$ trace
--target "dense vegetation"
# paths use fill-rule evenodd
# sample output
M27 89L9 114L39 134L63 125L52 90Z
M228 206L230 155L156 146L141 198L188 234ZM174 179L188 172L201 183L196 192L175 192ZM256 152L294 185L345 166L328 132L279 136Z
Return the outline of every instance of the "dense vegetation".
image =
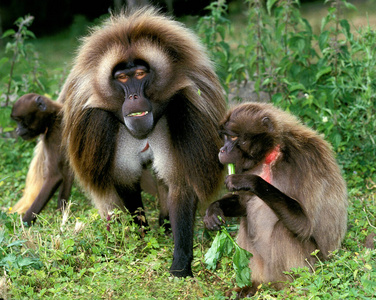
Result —
M216 63L221 81L231 103L249 94L256 100L268 98L275 104L297 115L307 124L322 133L332 144L348 185L349 197L349 229L341 249L335 252L328 262L319 262L311 274L308 269L294 270L290 274L295 279L290 288L276 293L265 285L255 298L264 299L308 298L313 299L372 299L376 297L376 251L374 247L376 228L376 133L376 31L368 25L357 30L341 17L343 11L356 9L345 1L336 0L327 4L328 10L319 30L313 30L311 24L301 16L298 3L292 0L268 0L264 6L259 0L249 0L244 4L245 10L235 22L223 1L213 2L207 16L198 20L196 28ZM157 227L158 211L155 199L145 194L147 213L152 228L145 238L140 238L137 228L131 223L128 215L118 212L120 222L102 220L78 187L74 189L69 209L63 215L55 212L56 202L52 200L32 228L25 227L17 215L7 214L13 204L21 197L27 171L35 142L24 142L14 136L15 124L10 121L9 115L13 101L26 92L46 94L55 99L67 73L66 56L72 58L77 36L85 32L86 24L80 17L71 28L60 35L49 40L35 39L30 29L32 17L17 20L18 31L5 31L6 46L0 58L0 208L0 298L13 299L55 298L60 299L222 299L224 291L234 286L239 278L239 269L235 275L233 253L219 247L214 252L224 255L214 270L206 267L205 256L214 238L204 230L201 217L197 216L194 246L193 278L181 279L171 277L168 271L172 258L173 240ZM233 224L229 229L232 237L237 229ZM49 66L42 60L42 56L48 56Z

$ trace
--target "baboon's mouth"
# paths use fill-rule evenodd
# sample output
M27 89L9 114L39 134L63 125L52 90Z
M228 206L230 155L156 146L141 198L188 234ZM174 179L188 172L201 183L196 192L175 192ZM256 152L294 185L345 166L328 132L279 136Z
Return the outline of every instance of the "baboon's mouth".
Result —
M141 117L146 115L150 112L146 111L141 111L143 112L136 112L128 114L127 117Z

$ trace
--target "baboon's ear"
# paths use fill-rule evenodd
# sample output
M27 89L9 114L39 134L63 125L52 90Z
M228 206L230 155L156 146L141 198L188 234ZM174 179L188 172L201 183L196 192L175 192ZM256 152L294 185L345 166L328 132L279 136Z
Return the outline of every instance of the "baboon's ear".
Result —
M267 128L268 132L272 132L274 130L274 126L273 126L272 122L269 117L263 117L262 120L263 127L264 126Z
M41 111L45 111L47 108L47 106L45 102L42 97L38 96L35 100L36 103L39 110Z

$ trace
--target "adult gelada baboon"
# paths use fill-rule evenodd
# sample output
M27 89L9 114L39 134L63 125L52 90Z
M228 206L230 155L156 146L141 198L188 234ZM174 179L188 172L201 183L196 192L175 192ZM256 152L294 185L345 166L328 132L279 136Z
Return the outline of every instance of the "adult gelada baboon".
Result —
M330 146L315 132L302 124L293 116L268 104L254 103L246 103L236 107L228 113L221 125L221 131L226 141L219 153L219 159L224 164L231 163L235 164L235 174L226 177L226 184L231 193L210 205L204 219L206 226L212 230L218 230L225 216L242 216L238 239L239 245L253 254L250 263L252 274L252 286L239 290L240 297L254 294L259 284L271 282L277 289L283 287L282 282L291 278L283 273L294 268L314 265L315 257L310 255L315 249L319 249L318 257L327 259L329 252L339 247L346 231L347 217L347 196L346 187Z
M192 276L191 270L194 217L198 203L208 201L220 186L223 168L218 160L217 155L221 142L218 132L218 124L225 112L225 103L220 85L204 49L196 36L181 24L161 14L150 7L114 16L84 39L70 74L59 98L59 102L64 102L64 136L71 165L80 183L90 194L100 213L104 218L114 207L125 208L132 213L143 206L140 195L140 178L143 168L150 164L168 197L161 202L160 223L169 217L175 245L172 265L170 271L174 276Z
M51 198L60 186L58 201L58 209L62 209L69 198L73 181L73 176L68 163L62 152L61 145L61 138L62 134L61 123L61 113L62 105L44 96L32 93L21 96L15 103L12 109L11 118L17 122L17 127L16 131L19 136L25 140L30 140L40 136L40 140L35 150L34 156L29 168L27 176L25 190L23 196L16 204L13 208L11 212L25 213L22 220L30 224Z

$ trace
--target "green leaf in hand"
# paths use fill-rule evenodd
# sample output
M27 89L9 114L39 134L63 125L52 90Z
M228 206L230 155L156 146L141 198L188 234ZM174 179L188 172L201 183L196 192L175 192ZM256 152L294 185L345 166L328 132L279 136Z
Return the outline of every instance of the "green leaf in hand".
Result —
M235 168L234 164L228 164L228 174L231 175L235 174Z
M236 245L235 249L235 253L233 257L233 267L235 271L236 277L236 282L239 287L249 286L251 282L250 277L251 272L249 266L249 261L252 256L252 254Z
M208 269L215 270L218 262L223 255L230 256L233 251L234 253L232 257L233 263L233 267L235 272L236 278L236 282L239 287L242 287L251 285L250 275L251 271L249 268L249 261L252 256L252 254L245 250L240 247L233 239L228 232L223 225L221 231L217 232L217 234L213 242L211 247L205 255L205 262L207 265Z

